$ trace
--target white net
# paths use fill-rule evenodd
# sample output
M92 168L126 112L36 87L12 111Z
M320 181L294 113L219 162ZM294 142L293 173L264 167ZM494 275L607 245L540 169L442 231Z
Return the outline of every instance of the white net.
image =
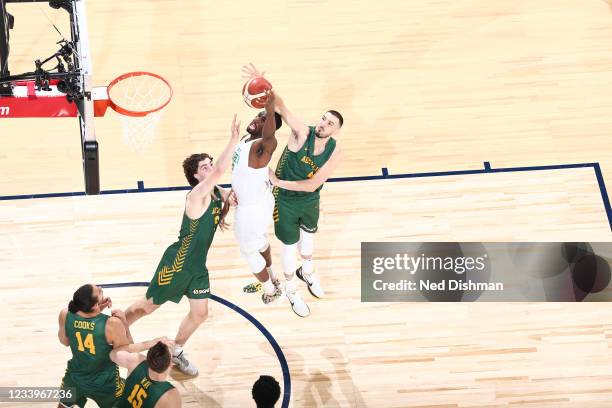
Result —
M126 145L138 153L144 153L146 149L154 140L157 126L161 117L161 110L141 117L120 116L124 144Z
M172 96L172 91L169 85L162 79L148 73L133 73L125 76L108 88L108 97L115 105L115 110L121 114L120 118L122 126L124 143L136 152L143 153L154 139L157 126L161 118L163 110L157 110L161 107L165 106Z

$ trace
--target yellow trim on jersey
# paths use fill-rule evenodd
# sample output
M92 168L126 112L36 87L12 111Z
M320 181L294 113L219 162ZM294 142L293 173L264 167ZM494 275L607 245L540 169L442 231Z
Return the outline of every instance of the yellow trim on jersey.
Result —
M185 236L171 266L169 268L166 264L159 273L158 276L158 285L163 286L171 283L172 280L175 273L181 272L183 268L186 255L193 237L193 235L196 231L200 220L190 220L189 230L190 230L189 235Z
M118 366L116 366L115 375L115 387L116 385L115 397L118 398L122 396L124 391L125 383L121 377L120 374Z

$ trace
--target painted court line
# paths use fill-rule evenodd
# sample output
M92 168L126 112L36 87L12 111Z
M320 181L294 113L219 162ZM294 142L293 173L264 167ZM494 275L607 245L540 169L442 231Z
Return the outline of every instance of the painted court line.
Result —
M268 341L274 350L279 361L283 376L283 397L281 407L284 408L288 408L291 394L291 381L289 369L287 361L281 348L278 343L267 329L254 317L243 309L233 303L213 294L209 298L235 311L252 323L264 336ZM113 288L136 287L140 286L145 287L149 287L149 282L126 282L124 283L115 283L103 284L97 285L103 288Z
M612 232L612 209L599 163L585 163L520 167L498 168L492 168L490 162L484 162L484 169L450 171L415 173L390 174L387 167L381 168L381 175L330 178L327 182L343 182L375 180L449 176L477 174L537 171L544 171L559 170L579 168L593 168L595 173L596 178L608 220ZM192 187L186 186L165 187L151 188L144 188L144 181L137 181L137 189L129 189L107 190L101 191L100 194L124 194L188 190ZM81 191L77 192L73 192L0 196L0 201L45 198L76 196L83 196L86 192ZM222 184L221 187L229 187L229 184Z

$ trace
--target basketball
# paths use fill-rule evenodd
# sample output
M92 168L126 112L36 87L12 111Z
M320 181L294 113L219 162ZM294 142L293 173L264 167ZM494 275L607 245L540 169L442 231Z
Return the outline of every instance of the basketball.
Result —
M243 96L245 103L249 106L253 108L260 109L264 107L267 99L265 92L271 90L272 86L270 82L263 77L259 76L249 79L244 85L242 91Z

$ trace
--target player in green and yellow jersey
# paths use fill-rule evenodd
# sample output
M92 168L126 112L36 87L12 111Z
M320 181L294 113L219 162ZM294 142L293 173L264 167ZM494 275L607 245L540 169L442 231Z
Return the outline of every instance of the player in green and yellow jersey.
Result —
M66 390L71 389L71 398L62 399L58 407L84 406L87 398L94 400L100 408L110 408L117 399L122 395L124 382L120 376L117 364L111 361L109 355L113 348L127 345L133 341L125 323L125 317L122 311L113 311L113 317L102 313L105 308L112 305L110 298L104 296L102 288L89 284L80 287L74 294L67 309L61 311L59 317L59 329L58 336L61 343L71 348L72 358L68 362L66 372L63 378L61 386Z
M214 165L211 156L205 153L192 155L183 162L184 174L192 187L191 191L187 194L178 241L168 247L162 257L144 298L131 305L125 312L129 326L140 318L151 313L168 300L178 304L184 295L189 299L190 311L180 324L175 340L176 344L172 360L183 373L193 376L198 374L198 368L188 360L182 348L189 338L208 316L208 299L210 295L209 277L206 262L208 252L218 225L224 226L223 220L229 207L222 203L227 202L230 191L216 186L220 178L229 166L233 149L239 138L239 123L234 115L229 142Z
M275 109L292 131L287 144L277 165L276 172L270 174L270 179L276 187L274 191L275 201L274 220L276 237L282 242L282 260L286 283L285 291L295 313L302 317L310 315L310 310L298 293L294 278L295 274L308 285L309 292L317 298L324 297L324 292L314 271L312 260L314 248L314 234L318 228L320 190L341 160L342 152L335 139L343 124L343 116L333 109L326 112L315 126L308 126L288 109L279 95L276 93ZM252 64L244 69L250 76L262 76ZM298 270L295 253L298 248L302 258L302 265Z
M173 343L164 338L149 349L146 357L139 353L130 353L127 347L116 349L111 352L111 358L119 365L128 369L128 375L125 382L125 391L122 398L116 403L115 408L176 408L181 406L181 399L178 390L167 381L171 365Z

